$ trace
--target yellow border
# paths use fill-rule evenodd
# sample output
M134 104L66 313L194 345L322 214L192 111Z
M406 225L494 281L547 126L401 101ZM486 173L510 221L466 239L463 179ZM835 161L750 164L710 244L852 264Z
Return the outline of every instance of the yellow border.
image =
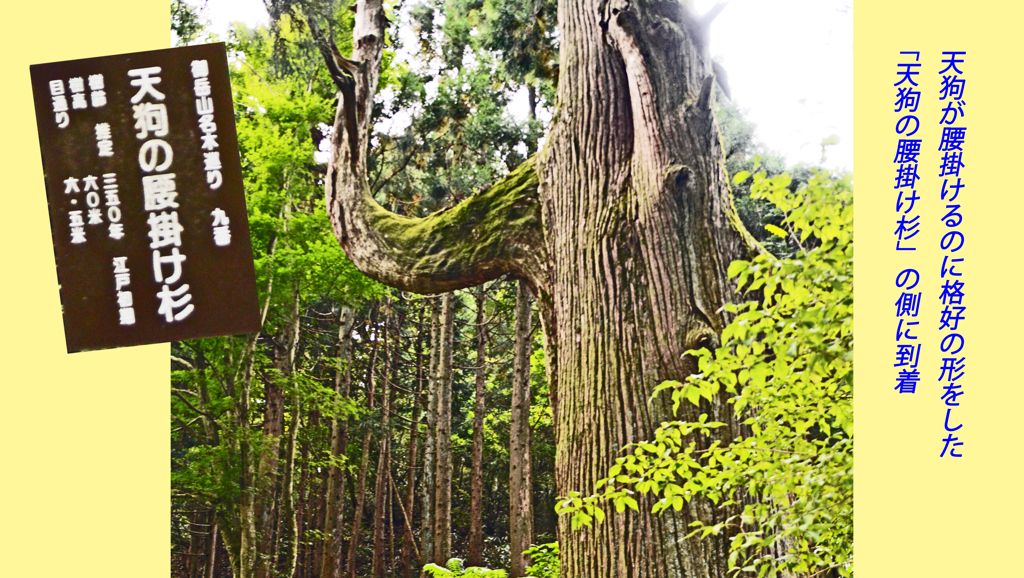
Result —
M1024 401L1019 371L1021 310L1017 303L1020 274L1016 256L1024 206L1016 176L1021 154L1020 75L1016 73L1021 52L1021 5L1014 3L975 5L945 1L900 3L871 1L856 3L854 27L856 226L856 460L855 497L856 565L861 577L953 577L1024 576L1012 553L1019 551L1023 505L1018 496L1022 472L1018 425ZM938 380L941 357L939 349L939 270L943 259L938 243L944 229L939 171L939 78L941 51L966 50L965 89L967 138L962 174L967 186L956 202L963 205L965 246L962 250L967 321L959 328L967 339L965 392L953 417L962 424L963 459L940 459L946 412ZM901 51L921 51L921 131L913 138L923 138L918 189L921 221L920 248L915 255L897 255L894 249L896 222L894 182L896 65ZM919 337L923 345L920 386L914 395L895 393L896 272L913 264L920 270L923 299Z
M29 78L31 64L169 47L168 0L59 1L9 2L3 8L1 113L3 117L2 160L4 181L0 233L0 300L4 311L0 341L0 406L4 409L0 422L0 575L10 577L41 577L166 578L170 572L169 539L169 433L168 419L169 348L167 344L68 355L66 351Z
M857 203L857 460L856 493L857 567L862 578L915 576L942 577L1020 575L1015 556L1024 505L1017 495L1022 473L1017 427L1024 397L1018 373L1020 312L1016 251L1024 213L1015 175L1020 159L1019 69L1021 7L1010 3L973 10L963 3L861 1L855 9L855 156ZM28 64L168 47L167 1L60 2L19 2L5 8L2 69L4 224L0 229L3 275L0 297L5 312L0 339L0 404L6 410L0 424L3 463L0 480L0 574L7 576L136 578L169 576L168 346L162 345L66 355L28 77ZM942 411L934 391L938 358L934 328L922 330L927 371L918 395L901 397L893 393L890 361L894 330L892 273L899 264L891 248L893 116L889 111L895 56L899 51L920 49L931 71L940 50L968 49L969 189L964 201L969 249L968 395L962 399L966 458L953 462L937 459ZM925 190L923 214L926 238L934 245L939 225L934 191ZM936 318L935 271L925 275L926 315ZM937 269L934 249L922 252L924 265ZM936 123L925 123L924 139L936 138ZM935 115L935 103L926 100L922 118ZM930 151L923 162L936 161Z

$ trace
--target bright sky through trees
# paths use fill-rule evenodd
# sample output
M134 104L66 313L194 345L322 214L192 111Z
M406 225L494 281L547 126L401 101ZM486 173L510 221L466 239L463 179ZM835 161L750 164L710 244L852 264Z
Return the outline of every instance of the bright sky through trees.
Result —
M825 166L833 168L853 169L852 75L853 53L853 0L787 0L783 2L766 2L755 0L732 0L717 18L712 29L711 52L726 70L733 98L749 120L757 124L757 137L770 148L784 155L788 162L817 163L821 157L820 141L833 134L840 136L840 144L828 148ZM252 27L269 20L262 0L208 0L204 16L211 21L214 33L225 39L230 23L240 21ZM510 109L515 116L526 118L525 93L511 102ZM703 13L712 7L716 0L694 0L697 12ZM200 4L199 0L186 0L192 5Z

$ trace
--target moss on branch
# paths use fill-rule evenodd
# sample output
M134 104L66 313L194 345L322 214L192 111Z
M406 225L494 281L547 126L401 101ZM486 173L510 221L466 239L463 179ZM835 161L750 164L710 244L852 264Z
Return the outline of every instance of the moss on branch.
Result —
M362 216L379 258L371 267L360 267L367 274L393 286L420 293L438 293L479 284L508 273L529 278L544 263L540 207L537 194L538 178L532 157L503 179L452 207L419 219L398 216L371 202L362 203Z

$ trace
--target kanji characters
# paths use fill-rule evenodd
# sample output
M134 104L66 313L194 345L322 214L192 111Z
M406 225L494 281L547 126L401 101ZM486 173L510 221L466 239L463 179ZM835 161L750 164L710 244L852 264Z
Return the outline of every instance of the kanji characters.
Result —
M158 139L154 139L144 142L139 151L139 165L145 172L164 171L172 164L173 158L173 151L170 145L165 141Z
M178 222L178 215L176 211L168 212L164 211L159 213L150 213L148 221L150 228L148 235L151 238L150 249L156 249L169 246L181 247L181 242L180 233L184 230L183 226Z
M175 172L165 172L172 166L174 155L171 145L164 139L171 131L163 93L155 87L161 83L161 67L153 66L130 70L131 84L139 89L131 99L137 139L144 140L139 149L138 159L140 168L147 174L142 177L144 209L149 212L148 218L150 245L154 280L163 286L157 297L160 301L158 312L169 323L186 319L194 309L188 284L172 288L181 279L186 255L179 250L182 244L181 235L184 230L176 210L179 206Z
M204 162L207 173L207 182L212 190L218 190L223 182L223 177L217 139L217 127L214 117L214 106L208 78L209 66L206 60L192 61L192 72L194 80L193 89L196 96L196 109L199 116L198 123L201 133L202 149L209 152L204 152Z
M194 309L194 305L190 303L192 296L188 292L189 288L189 284L184 284L175 290L171 290L169 286L165 284L160 292L157 293L157 297L161 300L158 310L158 314L164 315L167 322L180 321L188 317Z
M231 237L229 226L230 221L223 210L217 208L210 214L213 218L214 241L217 246L226 246L230 245Z
M170 208L178 208L178 204L175 199L178 195L175 182L175 173L157 174L156 175L144 176L142 180L143 185L144 203L145 210L150 211L160 211Z
M161 72L161 67L145 67L147 68L133 69L128 71L127 75L134 78L130 82L132 86L140 87L138 91L131 99L131 104L137 104L144 98L148 96L157 101L164 101L165 95L157 90L154 85L161 83L161 78L155 75Z
M143 102L133 107L133 117L136 121L134 128L139 131L136 136L140 139L148 138L150 134L159 137L163 137L167 135L169 130L166 104L158 103Z
M130 272L126 262L128 257L122 256L113 258L113 262L115 282L114 290L119 308L119 321L120 325L134 325L136 320L133 305L133 296L130 290L122 290L130 285Z

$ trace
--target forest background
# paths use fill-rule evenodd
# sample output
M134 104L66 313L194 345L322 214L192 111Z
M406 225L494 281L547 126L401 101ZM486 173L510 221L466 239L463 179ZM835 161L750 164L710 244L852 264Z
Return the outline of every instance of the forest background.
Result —
M558 553L553 433L540 334L528 289L512 280L498 280L475 289L428 299L386 288L358 273L337 245L323 209L323 176L336 94L304 21L276 13L273 26L233 24L224 36L235 67L232 79L264 326L261 335L180 342L172 346L172 549L175 576L238 576L250 564L257 576L418 575L423 564L461 558L467 565L511 569L512 575L546 575ZM386 49L371 152L371 189L378 202L397 214L421 217L454 204L517 168L542 145L558 79L554 3L474 2L396 4L390 13L404 24ZM763 171L756 182L785 172L786 159L755 141L754 128L730 97L724 72L716 101L729 174ZM734 199L745 227L778 257L793 257L801 242L785 238L786 214L766 198L753 199L749 181L736 181ZM204 6L173 2L172 37L180 44L217 39ZM825 134L792 150L823 164L840 137ZM770 182L795 191L814 178L812 170L805 165L790 167L793 180ZM341 13L337 41L344 52L350 18ZM521 552L536 544L532 570Z

